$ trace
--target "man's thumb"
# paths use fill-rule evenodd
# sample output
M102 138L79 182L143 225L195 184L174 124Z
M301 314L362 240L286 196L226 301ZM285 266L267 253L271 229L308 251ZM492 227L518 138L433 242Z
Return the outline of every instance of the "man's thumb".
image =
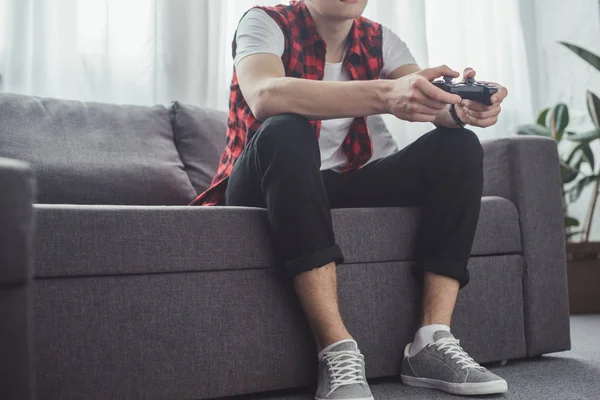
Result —
M429 81L432 81L443 76L450 76L456 78L460 76L460 73L451 69L451 68L446 65L442 65L440 66L431 68L423 69L419 74Z

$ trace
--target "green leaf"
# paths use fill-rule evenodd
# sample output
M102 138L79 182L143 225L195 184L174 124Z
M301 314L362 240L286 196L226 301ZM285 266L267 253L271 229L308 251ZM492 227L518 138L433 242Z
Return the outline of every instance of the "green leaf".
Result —
M578 142L588 142L588 143L592 141L600 138L600 129L594 129L594 130L580 134L578 134L571 132L567 132L567 139L571 141Z
M558 143L560 142L565 130L569 123L569 114L568 107L562 103L555 106L550 117L552 135Z
M600 99L593 93L587 90L587 101L588 111L591 118L593 122L596 127L600 128Z
M589 143L585 142L587 143L582 143L582 145L581 149L584 156L585 162L586 160L589 164L592 171L592 173L595 169L595 164L594 155L592 150L589 145Z
M563 184L569 183L575 180L579 174L578 170L573 170L573 168L569 166L565 163L561 161L561 175Z
M579 46L564 42L559 42L568 48L576 54L595 68L600 71L600 57L593 53Z
M574 167L577 163L573 163L573 161L576 155L581 152L581 150L582 144L579 144L572 150L570 154L567 158L566 163L567 164L570 166Z
M569 175L567 176L563 175L563 182L566 183L572 182L581 171L581 167L584 163L588 163L593 172L595 166L595 162L593 152L589 146L589 142L582 142L575 147L570 154L565 162L564 168L569 170Z
M542 110L538 117L537 122L537 124L545 127L547 126L547 122L546 124L548 114L550 110L550 108L545 108L547 109Z
M569 192L569 201L574 202L578 200L582 192L586 186L595 181L599 179L599 176L595 175L593 176L587 176L578 181L575 185Z
M584 231L573 231L575 232L570 232L566 234L566 238L570 238L576 235L584 233Z
M575 227L580 225L580 222L575 218L569 216L565 216L564 220L566 228L567 227Z
M589 163L593 170L595 165L595 161L593 153L587 142L582 142L573 149L565 161L561 161L561 177L564 184L573 182L579 175L583 162Z
M552 133L548 128L535 124L529 124L518 127L517 132L518 135L530 135L537 136L552 137Z

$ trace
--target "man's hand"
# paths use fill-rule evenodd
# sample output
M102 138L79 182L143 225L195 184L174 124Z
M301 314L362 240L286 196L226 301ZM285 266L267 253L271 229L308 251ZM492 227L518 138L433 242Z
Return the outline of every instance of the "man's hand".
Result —
M387 102L388 106L388 112L400 119L412 122L434 122L440 112L446 108L450 104L460 104L461 100L460 96L449 93L435 86L431 82L439 77L447 76L457 77L461 75L447 66L443 65L435 68L428 68L393 81Z
M496 83L491 83L498 87L499 91L491 97L492 105L490 106L485 105L476 101L468 100L463 100L460 104L456 105L457 114L463 123L470 125L484 128L494 125L498 120L498 116L501 111L501 104L508 94L508 92L506 88ZM463 74L463 78L475 78L476 72L471 68L466 68Z

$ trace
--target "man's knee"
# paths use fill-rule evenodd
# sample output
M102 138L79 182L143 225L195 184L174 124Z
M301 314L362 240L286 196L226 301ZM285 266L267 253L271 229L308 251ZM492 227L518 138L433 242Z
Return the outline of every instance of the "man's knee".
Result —
M440 158L453 163L465 163L474 167L482 164L483 156L483 149L479 139L473 131L465 128L439 128L435 131L436 141L439 145L438 149L442 156Z
M315 130L307 118L296 114L281 114L269 118L265 120L257 134L256 142L259 149L268 150L286 151L304 153L308 151L318 151L318 142Z

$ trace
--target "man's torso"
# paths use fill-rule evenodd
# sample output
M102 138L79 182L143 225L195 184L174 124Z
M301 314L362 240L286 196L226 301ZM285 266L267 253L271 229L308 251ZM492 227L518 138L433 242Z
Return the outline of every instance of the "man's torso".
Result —
M240 22L236 35L236 56L234 62L236 66L244 58L253 54L266 53L282 56L285 50L285 36L276 22L262 9L256 8L250 10ZM342 149L342 145L354 118L322 120L319 141L321 153L321 170L338 170L347 163L347 158ZM380 75L384 79L397 68L407 64L415 63L414 59L404 42L388 29L383 27L383 67ZM391 155L397 150L397 146L382 120L381 116L373 116L366 118L373 145L373 154L369 162ZM344 63L326 63L323 81L351 81L351 75Z

